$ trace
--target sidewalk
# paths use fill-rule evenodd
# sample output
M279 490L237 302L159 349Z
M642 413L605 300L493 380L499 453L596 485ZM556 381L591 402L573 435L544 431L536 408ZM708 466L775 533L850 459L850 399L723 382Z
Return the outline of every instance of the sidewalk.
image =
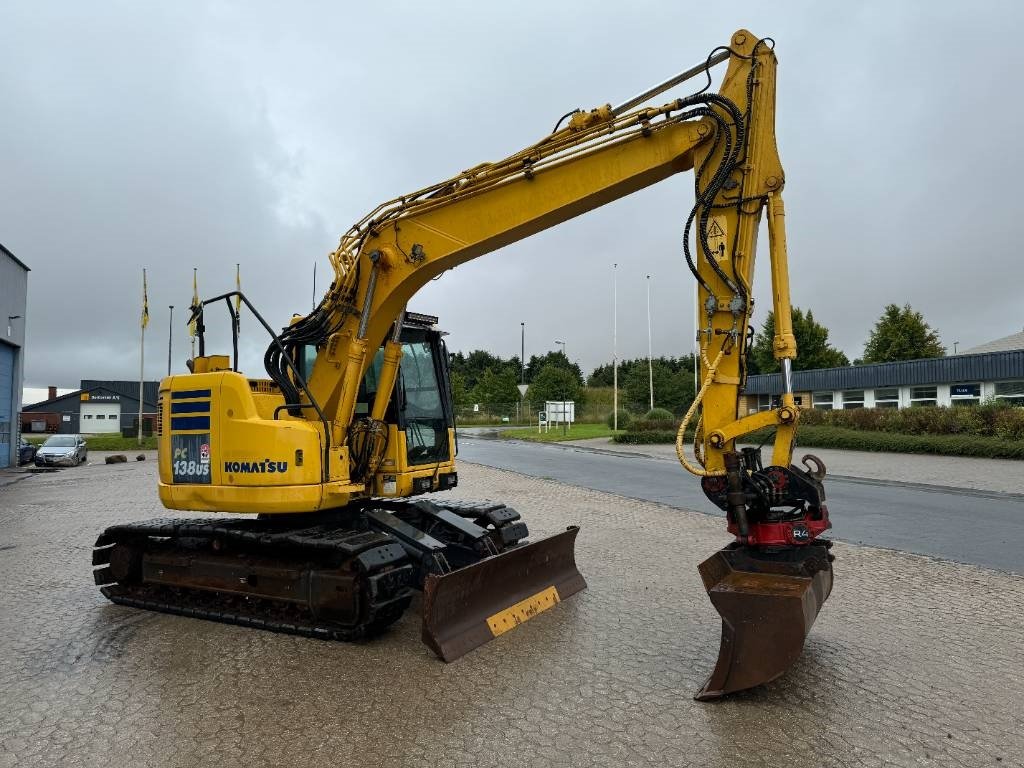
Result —
M809 453L819 457L825 463L828 474L847 477L992 491L1006 493L1024 493L1024 462L1009 460L853 451L819 448L802 448L798 446L794 454L794 462L799 466L800 457ZM590 449L621 453L632 453L665 460L677 461L675 445L634 445L613 443L604 437L561 443ZM692 457L692 446L687 445L688 455Z

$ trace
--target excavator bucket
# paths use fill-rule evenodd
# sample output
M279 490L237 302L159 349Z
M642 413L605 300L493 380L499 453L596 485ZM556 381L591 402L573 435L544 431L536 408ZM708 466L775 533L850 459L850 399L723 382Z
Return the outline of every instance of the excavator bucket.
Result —
M831 590L833 578L829 555L823 546L809 545L770 556L740 547L723 549L701 564L699 570L710 599L722 618L722 638L717 663L710 677L694 697L698 701L712 700L729 693L754 687L778 678L798 659L809 631Z
M422 639L443 661L450 662L533 617L586 587L586 582L576 567L574 549L578 527L572 526L562 533L517 547L444 575L428 575L424 582Z

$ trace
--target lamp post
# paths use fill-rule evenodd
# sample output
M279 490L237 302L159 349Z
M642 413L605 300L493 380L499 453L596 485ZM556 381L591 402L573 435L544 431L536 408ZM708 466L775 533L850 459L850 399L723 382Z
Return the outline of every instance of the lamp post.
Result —
M563 426L563 436L566 432L567 426L566 403L564 390L563 389L561 405L561 415ZM568 359L566 351L566 342L559 340L555 340L555 343L562 346L562 353L568 363Z
M525 384L525 322L521 322L521 384Z
M12 328L11 321L17 319L21 319L22 315L12 315L7 317L7 335L8 337L12 336L12 332L13 332Z
M959 342L960 341L955 341L953 342L954 348L954 355L958 354L957 353L957 349Z
M613 268L613 431L618 431L618 405L617 358L617 263L613 263Z
M170 315L169 313L169 326L168 349L168 376L172 375L171 374L173 334L173 314L174 306L169 304Z
M649 379L650 410L654 409L653 375L652 358L652 337L650 291L650 275L646 275L647 289L647 314L648 336L648 357Z

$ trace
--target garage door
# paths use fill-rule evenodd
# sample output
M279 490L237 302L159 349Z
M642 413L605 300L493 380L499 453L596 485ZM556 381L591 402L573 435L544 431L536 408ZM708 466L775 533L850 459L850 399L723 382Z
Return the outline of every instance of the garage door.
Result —
M14 348L0 342L0 467L5 467L9 465L11 460L13 416L12 412L14 364Z
M80 432L86 434L116 433L120 431L120 415L121 411L119 403L90 403L82 402L80 408Z

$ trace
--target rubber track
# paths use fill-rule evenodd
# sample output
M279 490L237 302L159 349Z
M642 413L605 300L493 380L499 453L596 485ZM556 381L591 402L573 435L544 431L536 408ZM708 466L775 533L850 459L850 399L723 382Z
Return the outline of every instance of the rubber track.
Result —
M320 558L335 552L344 560L362 555L366 576L373 576L394 564L396 555L404 565L404 551L391 537L372 531L361 531L336 523L327 523L295 529L284 528L278 521L206 519L162 519L112 526L99 535L93 553L94 579L104 596L114 603L131 607L328 640L355 641L378 634L400 618L412 599L411 589L399 589L396 597L372 605L369 620L360 625L346 627L333 624L319 624L300 605L266 598L237 595L205 590L150 584L117 584L108 566L113 545L120 541L140 537L218 539L243 543L250 552L263 550L276 556L286 552L300 561L304 554Z

